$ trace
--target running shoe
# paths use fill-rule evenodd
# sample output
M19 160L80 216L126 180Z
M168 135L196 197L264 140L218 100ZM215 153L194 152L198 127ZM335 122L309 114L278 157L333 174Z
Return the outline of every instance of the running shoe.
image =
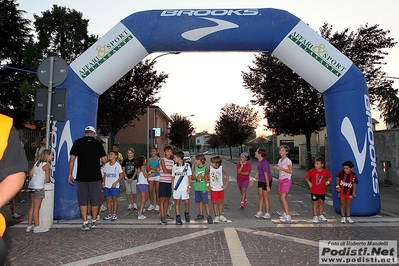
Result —
M22 216L17 214L18 213L14 213L12 217L15 219L18 219Z
M260 211L258 211L255 215L256 218L261 218L262 216L262 212Z
M95 221L94 220L91 224L91 229L96 229L97 227L97 222Z
M247 205L247 199L244 199L244 205Z
M133 210L137 210L138 208L137 204L135 203L133 203Z
M176 216L176 220L175 224L177 225L181 225L184 223L182 223L180 215L178 215Z
M319 221L319 220L318 216L314 216L313 219L313 223L318 223Z
M244 208L245 204L246 203L242 202L240 204L240 208Z
M285 211L282 216L279 216L279 219L284 218L286 215Z
M209 224L213 224L213 220L211 216L207 216L207 223Z
M196 218L195 219L196 221L200 220L204 220L204 215L198 214Z
M291 222L291 216L289 215L284 216L286 217L280 218L281 223L282 222Z
M150 206L146 209L149 211L154 210L154 207L151 203Z
M320 221L327 222L328 220L324 215L320 215L318 218Z
M215 216L214 223L217 223L215 224L219 223L219 216Z
M115 214L114 213L111 217L111 221L113 221L117 220L117 215Z
M265 213L263 217L261 218L266 219L270 219L271 218L270 213Z
M83 224L81 228L81 230L85 231L89 231L90 229L89 225L88 224L88 223L84 224Z
M186 222L190 222L190 214L185 212L185 218Z
M160 220L160 224L163 225L167 225L167 222L165 218L163 217L161 217Z
M26 232L28 232L28 233L32 231L34 229L34 225L31 225L26 228Z
M128 207L129 212L131 209L132 211L133 206L132 208L132 204L129 204Z
M174 218L169 215L168 213L165 217L166 220L174 220Z
M156 205L154 209L155 211L159 211L160 209L159 210L159 205Z
M140 219L146 219L147 217L143 215L138 215L138 219L142 220Z
M34 234L35 233L41 233L49 231L49 230L48 228L44 228L39 226L35 227L33 229Z
M112 217L109 213L108 215L103 217L103 220L111 220Z
M222 215L219 216L219 221L223 222L227 222L227 219Z
M347 217L346 220L349 222L347 223L353 224L354 222L354 221L351 217Z
M341 223L345 224L346 222L346 217L341 217Z

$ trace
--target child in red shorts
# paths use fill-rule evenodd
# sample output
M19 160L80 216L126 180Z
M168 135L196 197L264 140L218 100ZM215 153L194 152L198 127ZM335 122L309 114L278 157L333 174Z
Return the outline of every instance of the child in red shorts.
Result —
M350 206L351 202L356 196L356 187L358 183L358 179L356 175L353 171L354 166L353 162L349 161L345 161L342 165L343 169L337 174L336 183L336 191L339 193L340 201L341 223L347 223L353 224L354 222L350 215ZM345 218L345 208L346 210L346 216Z
M223 205L224 199L224 191L227 187L229 180L229 176L226 170L221 166L222 162L222 158L219 156L215 156L210 159L210 166L206 169L206 177L208 189L210 189L211 193L211 202L213 203L213 207L215 215L214 223L218 223L220 221L227 222L227 220L222 214ZM225 177L225 182L223 182L223 174Z

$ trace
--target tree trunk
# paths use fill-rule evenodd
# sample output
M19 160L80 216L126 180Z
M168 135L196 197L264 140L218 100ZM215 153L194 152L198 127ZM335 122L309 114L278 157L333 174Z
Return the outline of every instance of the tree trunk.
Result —
M307 133L305 134L306 140L306 147L307 169L309 170L314 167L313 166L311 150L311 142L310 144L311 134L313 133Z

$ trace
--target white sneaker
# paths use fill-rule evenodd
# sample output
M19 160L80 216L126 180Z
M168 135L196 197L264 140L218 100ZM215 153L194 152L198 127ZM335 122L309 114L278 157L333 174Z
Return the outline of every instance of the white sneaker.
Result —
M96 221L99 221L101 217L100 217L99 213L96 218Z
M317 218L320 220L324 222L327 222L329 220L323 215L321 215Z
M87 215L87 220L91 220L92 219L92 215L90 214Z
M219 223L219 216L215 216L214 223Z
M281 223L282 222L291 222L291 216L289 215L284 216L286 217L280 218Z
M136 210L138 209L138 207L136 203L133 203L133 209Z
M129 204L128 206L128 210L132 210L132 204Z
M347 223L353 224L354 222L354 221L351 217L347 217L346 220L349 222Z
M341 217L341 223L345 224L346 222L346 218L345 217Z
M107 207L103 205L101 205L100 210L104 212L105 211L107 210Z
M146 209L149 211L154 210L154 207L151 203L150 206Z
M154 209L155 211L159 211L160 209L159 210L159 205L156 205Z
M284 218L286 215L285 211L282 216L279 216L279 219Z
M49 229L40 227L41 226L36 226L38 227L34 227L33 230L34 233L40 233L49 231Z
M18 219L22 216L17 214L18 213L14 213L12 217L16 219Z
M263 217L261 218L266 219L270 219L271 218L270 213L265 213Z
M313 223L318 223L319 221L319 220L318 216L314 216L313 219Z
M226 222L227 222L227 219L222 215L219 216L219 221Z
M146 219L147 217L143 215L138 215L138 219Z
M26 232L28 232L28 233L32 231L34 229L34 225L31 225L26 228Z
M262 216L262 212L260 211L258 211L255 215L256 218L261 218Z

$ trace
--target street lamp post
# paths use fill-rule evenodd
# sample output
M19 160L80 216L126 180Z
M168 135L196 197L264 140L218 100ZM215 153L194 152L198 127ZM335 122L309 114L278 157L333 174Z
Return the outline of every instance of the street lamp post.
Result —
M147 142L146 140L147 148L147 152L149 156L149 146L150 128L149 124L150 118L150 113L149 115L150 109L148 105L147 110ZM168 52L157 56L150 61L150 65L151 64L157 59L160 57L167 55L172 54L176 55L182 53L178 51L173 51L175 52Z

